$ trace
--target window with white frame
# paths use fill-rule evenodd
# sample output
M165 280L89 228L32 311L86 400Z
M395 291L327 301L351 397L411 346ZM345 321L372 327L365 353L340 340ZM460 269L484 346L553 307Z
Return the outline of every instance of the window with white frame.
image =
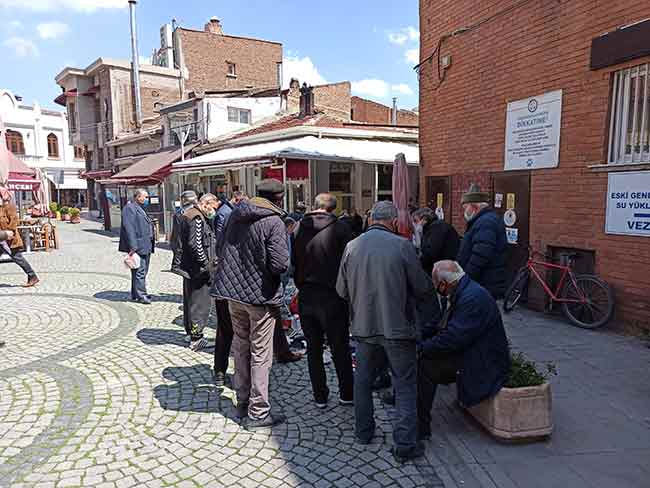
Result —
M609 134L608 163L614 164L621 163L627 163L650 162L650 63L624 69L614 73L610 106L611 110Z
M242 109L234 107L228 107L228 121L231 122L245 124L251 124L251 110L246 109Z

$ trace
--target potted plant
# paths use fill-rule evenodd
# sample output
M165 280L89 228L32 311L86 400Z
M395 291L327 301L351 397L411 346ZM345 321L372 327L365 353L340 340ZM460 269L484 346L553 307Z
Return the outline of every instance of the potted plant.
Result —
M60 219L59 206L57 202L51 202L49 205L50 214L49 215L50 218L55 218Z
M77 224L81 222L80 215L80 210L77 208L71 208L69 212L70 218L70 222L74 224Z
M484 401L477 405L466 409L488 432L499 440L508 441L532 441L546 438L551 435L553 427L552 416L552 403L551 388L548 382L549 376L556 374L555 364L547 363L545 372L540 372L534 362L527 360L521 352L511 354L512 363L511 369L507 382L497 395Z
M69 221L70 219L70 214L69 216L70 211L70 208L66 206L62 206L60 210L62 220L65 221Z

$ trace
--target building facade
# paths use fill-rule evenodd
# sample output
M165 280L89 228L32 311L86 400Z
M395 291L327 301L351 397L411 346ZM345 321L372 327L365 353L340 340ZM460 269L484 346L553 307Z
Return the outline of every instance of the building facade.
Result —
M86 182L78 176L85 167L85 154L83 145L72 146L68 134L68 124L65 113L44 109L36 102L32 105L23 104L21 98L6 90L0 90L0 113L6 128L6 140L8 149L29 166L40 169L48 179L46 192L50 201L56 201L63 205L72 206L78 205L83 206L87 205ZM32 200L31 192L24 192L20 201L27 202Z
M351 120L371 124L389 125L393 123L393 112L395 109L374 101L362 98L354 95L351 99ZM418 126L419 122L418 113L414 111L401 109L397 109L396 125L403 126Z
M615 289L617 326L638 332L650 330L650 244L649 212L630 208L650 208L650 130L649 111L650 21L650 4L628 0L596 4L587 0L561 1L532 0L525 2L490 0L477 5L471 0L420 0L421 55L419 68L421 133L422 201L443 209L446 218L460 229L464 227L460 198L473 181L492 193L492 203L503 216L508 212L511 272L525 260L528 246L560 258L569 251L579 254L578 271L597 273ZM544 300L538 289L530 289L531 305L544 307Z

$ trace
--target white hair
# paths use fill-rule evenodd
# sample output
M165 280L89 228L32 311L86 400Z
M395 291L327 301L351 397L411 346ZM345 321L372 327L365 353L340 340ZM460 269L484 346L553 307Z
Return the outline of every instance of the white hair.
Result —
M396 208L392 202L388 201L381 201L376 203L373 207L371 211L370 217L373 222L389 222L397 219L398 213Z
M460 264L455 261L447 260L435 262L432 275L434 283L446 282L450 284L459 281L466 274L460 265Z

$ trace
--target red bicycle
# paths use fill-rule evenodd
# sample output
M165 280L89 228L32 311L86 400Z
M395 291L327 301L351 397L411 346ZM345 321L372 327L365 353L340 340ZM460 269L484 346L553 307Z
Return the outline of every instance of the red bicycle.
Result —
M552 302L560 303L564 314L572 324L582 328L595 329L604 325L612 318L614 310L614 297L611 288L605 281L594 275L576 275L573 270L574 263L579 256L574 253L567 255L568 263L564 265L534 259L534 255L538 255L546 259L552 258L529 248L529 257L526 265L520 269L505 294L503 309L506 313L511 312L524 294L529 282L531 275L536 279ZM560 279L554 289L541 274L540 270L553 270L561 272Z

